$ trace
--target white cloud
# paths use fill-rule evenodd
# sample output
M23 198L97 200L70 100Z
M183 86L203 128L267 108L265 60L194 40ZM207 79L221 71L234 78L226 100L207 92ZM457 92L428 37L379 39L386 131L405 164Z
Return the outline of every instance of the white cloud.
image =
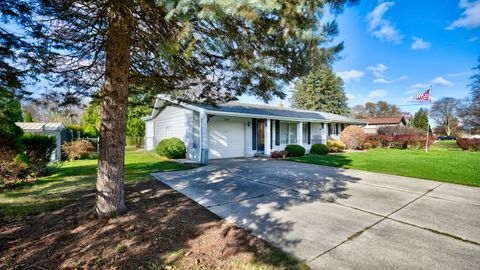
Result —
M470 71L464 71L466 72L453 73L447 74L446 77L459 77L468 76L472 75L472 72Z
M426 41L421 38L413 36L413 38L412 36L413 41L411 45L411 49L416 50L422 50L427 49L431 47L431 43Z
M365 74L364 72L352 69L353 70L339 72L336 74L340 77L346 82L353 81L359 81Z
M397 78L396 79L388 80L382 77L383 78L378 78L373 81L375 83L385 84L389 84L405 80L409 77L406 76L401 76Z
M353 100L357 98L355 95L347 93L346 96L349 100Z
M455 85L451 82L445 79L441 76L440 76L430 81L430 83L438 86L452 86Z
M416 83L418 84L411 85L410 88L413 89L419 89L426 88L430 87L430 85L425 83Z
M473 37L467 40L470 42L474 42L478 40L480 38L478 37Z
M412 94L418 92L418 89L410 89L405 92L407 94Z
M480 27L480 1L475 1L471 2L467 0L460 0L459 5L460 8L464 9L462 16L449 25L446 29L449 30L453 30L457 28L475 28Z
M376 6L374 10L368 14L367 13L366 19L369 25L368 28L371 33L376 37L382 40L395 43L401 43L403 39L403 36L395 27L390 21L384 18L384 15L388 9L392 7L396 3L392 2L383 2Z
M384 74L384 72L389 68L383 64L378 64L375 66L371 66L367 67L367 70L369 70L373 73L375 77L383 78Z
M377 89L368 92L367 100L372 99L379 98L383 97L387 95L387 91L383 89Z

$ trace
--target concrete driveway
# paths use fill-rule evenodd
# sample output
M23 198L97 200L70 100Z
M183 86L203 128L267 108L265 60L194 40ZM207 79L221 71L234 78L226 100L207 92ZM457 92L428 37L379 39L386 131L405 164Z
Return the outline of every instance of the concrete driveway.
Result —
M190 170L152 174L159 180L196 201L214 213L230 221L305 261L314 269L480 269L480 189L457 185L383 174L282 161L259 159L231 159L214 161L210 165Z

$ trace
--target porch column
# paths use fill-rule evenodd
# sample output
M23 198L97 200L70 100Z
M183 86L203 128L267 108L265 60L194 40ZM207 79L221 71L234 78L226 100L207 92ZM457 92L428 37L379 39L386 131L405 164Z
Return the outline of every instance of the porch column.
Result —
M207 114L203 111L201 111L199 116L200 120L200 161L203 165L208 163L208 147L209 149L208 142L209 142L208 135L208 118Z
M297 127L297 143L298 145L302 145L303 143L303 122L298 122Z
M266 156L270 156L271 154L271 121L270 119L266 119L265 123L264 138L264 153Z
M327 123L323 123L322 138L322 143L325 144L327 143L328 135L328 125Z

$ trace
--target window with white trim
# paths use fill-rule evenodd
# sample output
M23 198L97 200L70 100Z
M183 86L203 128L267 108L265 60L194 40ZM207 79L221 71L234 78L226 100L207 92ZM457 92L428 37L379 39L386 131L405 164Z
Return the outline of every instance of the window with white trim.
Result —
M297 143L297 123L280 122L280 144L285 144L283 145Z

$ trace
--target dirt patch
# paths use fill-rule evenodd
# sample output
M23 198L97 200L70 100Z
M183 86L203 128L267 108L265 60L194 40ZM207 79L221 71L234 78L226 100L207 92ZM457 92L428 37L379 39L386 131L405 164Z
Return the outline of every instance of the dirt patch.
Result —
M94 195L92 190L73 194L68 205L58 210L41 214L6 220L0 220L0 269L89 269L93 268L112 269L276 269L305 269L304 265L285 255L245 231L225 222L195 202L154 180L150 180L126 187L128 213L124 215L106 220L97 219L92 210Z

